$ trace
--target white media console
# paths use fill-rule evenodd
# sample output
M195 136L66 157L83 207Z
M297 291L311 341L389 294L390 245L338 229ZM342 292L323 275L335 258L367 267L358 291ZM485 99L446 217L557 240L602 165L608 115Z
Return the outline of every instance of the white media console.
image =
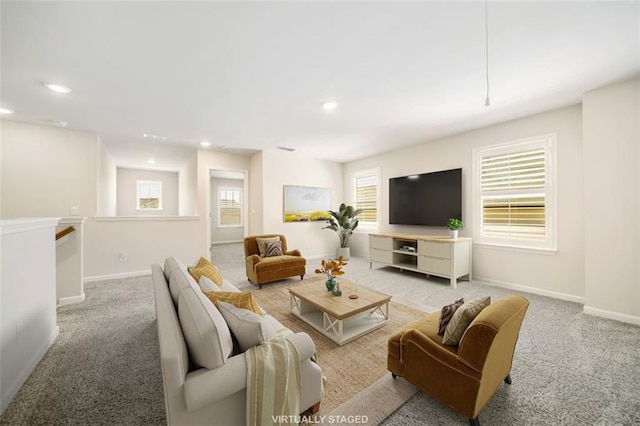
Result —
M451 239L451 237L387 233L370 234L369 240L370 254L370 269L374 262L401 269L418 272L450 279L451 288L456 288L457 278L467 276L470 282L472 278L472 238L461 238Z

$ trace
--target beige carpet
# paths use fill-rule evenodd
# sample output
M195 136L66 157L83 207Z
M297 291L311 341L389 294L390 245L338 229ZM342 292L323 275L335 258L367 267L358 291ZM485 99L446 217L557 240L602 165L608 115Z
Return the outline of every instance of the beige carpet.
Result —
M289 310L289 294L287 288L294 285L300 281L287 280L279 283L266 285L260 290L253 290L261 306L284 325L295 332L304 331L311 336L315 344L319 363L326 378L324 394L319 415L327 414L339 408L336 412L346 415L365 415L382 420L416 393L416 389L402 380L391 380L391 376L386 367L388 337L405 324L418 318L425 313L392 300L389 307L389 322L384 326L342 346L336 344L296 317ZM366 404L357 403L362 400L362 394L387 395L389 398L374 398L377 407L370 407L372 399L366 398Z

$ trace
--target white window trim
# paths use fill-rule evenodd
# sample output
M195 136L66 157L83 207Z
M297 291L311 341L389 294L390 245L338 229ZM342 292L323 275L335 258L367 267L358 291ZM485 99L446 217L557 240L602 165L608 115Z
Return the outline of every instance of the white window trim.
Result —
M160 181L140 180L136 180L136 211L159 211L163 210L163 195L162 182ZM140 184L157 184L159 187L159 208L140 208Z
M558 236L557 223L557 148L557 137L556 133L552 133L473 149L473 186L473 232L474 244L492 246L498 248L531 251L556 252ZM488 237L482 237L482 222L481 181L480 176L482 156L521 151L545 146L546 151L545 168L547 178L545 188L545 222L547 233L547 239L543 241L524 240Z
M376 224L374 225L360 221L358 227L355 231L357 233L363 233L378 232L381 228L381 206L382 202L381 197L381 169L378 167L369 169L356 171L350 174L350 178L351 204L355 205L356 199L356 193L355 182L358 177L374 175L376 176L377 183L376 188L376 198L377 206Z
M244 206L243 189L238 187L227 187L219 186L216 188L217 192L217 213L216 211L217 219L217 228L238 228L244 226L243 219ZM240 224L221 224L221 191L238 191L239 193L240 211L239 215L240 219Z

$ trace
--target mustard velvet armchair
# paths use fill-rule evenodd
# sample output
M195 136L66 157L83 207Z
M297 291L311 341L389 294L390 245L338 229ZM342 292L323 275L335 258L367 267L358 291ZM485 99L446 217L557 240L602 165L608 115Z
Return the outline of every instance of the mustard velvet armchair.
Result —
M273 282L281 279L299 275L302 281L306 272L306 260L297 249L292 250L288 250L286 236L279 234L267 234L250 236L244 238L244 248L246 271L247 277L251 283L262 288L262 284ZM259 238L268 238L278 236L280 239L283 255L271 257L261 257L256 239Z
M446 346L442 344L442 337L437 334L440 311L428 315L406 326L388 339L388 367L394 378L398 376L403 377L436 400L468 417L471 425L479 425L478 415L499 388L503 382L511 384L510 372L514 353L521 326L529 304L526 298L518 296L509 296L498 300L483 309L468 327L458 346Z

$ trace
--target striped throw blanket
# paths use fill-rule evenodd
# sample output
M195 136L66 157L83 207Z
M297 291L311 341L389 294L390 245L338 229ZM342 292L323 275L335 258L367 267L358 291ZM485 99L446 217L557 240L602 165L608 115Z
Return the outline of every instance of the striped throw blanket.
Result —
M284 337L292 332L285 328L277 333L277 337L271 341L265 342L246 351L247 373L247 414L246 418L248 426L263 425L277 425L282 423L277 420L299 415L300 395L300 366L299 359L295 346Z

